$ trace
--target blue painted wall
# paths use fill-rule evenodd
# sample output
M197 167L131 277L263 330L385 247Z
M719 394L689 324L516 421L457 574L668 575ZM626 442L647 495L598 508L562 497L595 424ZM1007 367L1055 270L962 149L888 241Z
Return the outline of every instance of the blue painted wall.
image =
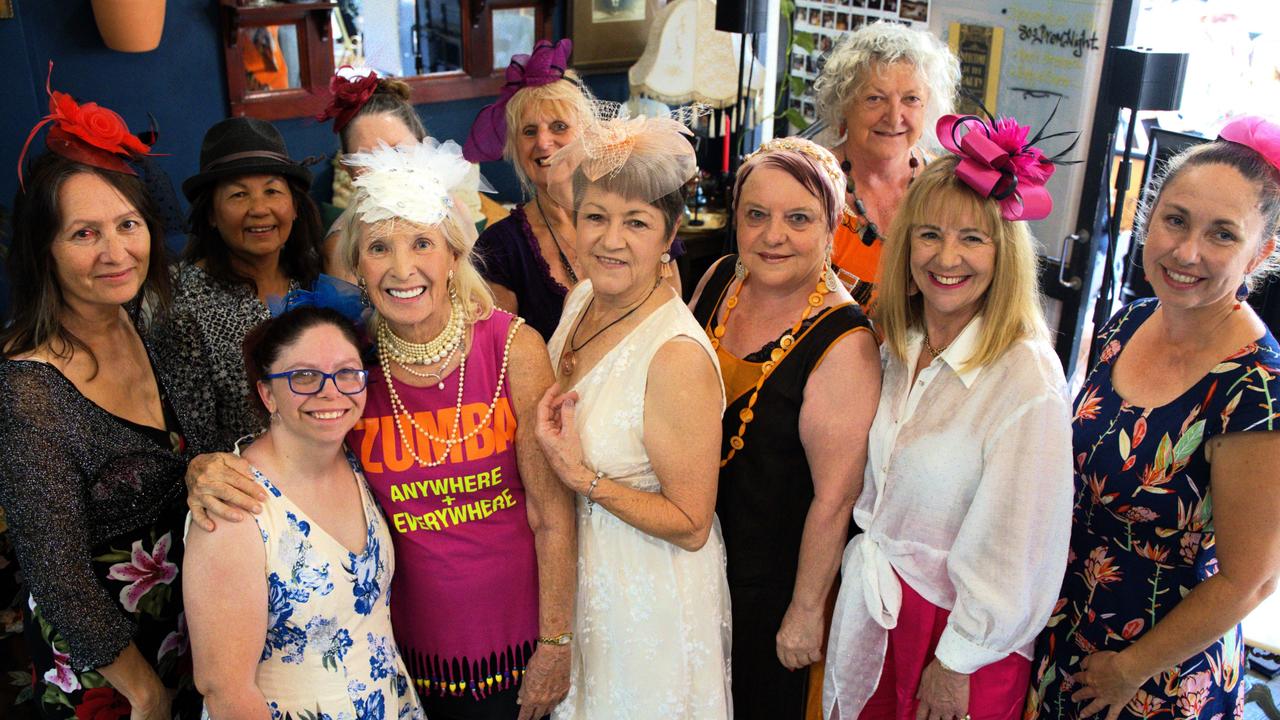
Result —
M157 118L162 137L156 151L169 154L157 162L178 183L196 169L200 141L206 128L228 114L215 0L168 0L163 41L155 51L139 54L118 53L105 48L94 25L89 0L14 0L17 18L0 21L0 67L4 68L0 124L7 138L0 145L0 198L8 206L18 185L13 169L25 134L48 109L44 86L49 60L55 61L53 87L83 100L94 100L119 112L135 131L146 128L148 111ZM477 99L419 106L419 110L432 134L462 142L477 111L491 99ZM331 154L337 146L330 128L307 118L277 122L294 157ZM604 99L626 100L627 92L625 73L588 76L587 83ZM501 200L517 200L519 191L511 170L497 162L482 168L499 189ZM320 199L328 199L327 170L319 175L313 193ZM558 12L554 25L563 27Z
M168 0L163 40L156 50L138 55L107 50L96 30L89 0L14 0L16 18L0 21L0 99L0 129L0 204L10 208L18 185L16 171L18 155L29 130L47 111L48 99L44 89L49 61L54 61L53 87L83 101L95 101L120 113L135 132L146 130L149 112L157 119L162 136L154 151L167 154L156 161L169 174L175 187L196 170L201 139L207 127L229 115L215 0ZM475 115L491 97L419 106L419 111L433 136L463 142ZM305 118L277 122L293 156L333 155L337 142L329 126ZM498 200L517 201L520 193L513 171L504 163L486 163L481 170L499 191ZM626 75L618 74L589 75L587 82L600 98L624 101L628 94ZM319 200L329 200L332 175L326 163L313 167L317 175L312 194ZM7 278L0 274L0 305L7 305ZM560 10L552 20L555 28L564 28ZM43 151L42 137L33 151Z

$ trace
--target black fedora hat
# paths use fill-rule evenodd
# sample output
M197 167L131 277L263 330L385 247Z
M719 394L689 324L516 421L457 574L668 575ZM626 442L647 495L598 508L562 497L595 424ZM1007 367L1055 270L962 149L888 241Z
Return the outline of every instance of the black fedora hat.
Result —
M275 174L298 179L309 188L312 178L310 171L289 157L283 137L271 123L254 118L234 117L219 122L208 129L203 139L200 155L200 171L183 182L182 189L188 200L192 201L210 185L226 179L252 174Z

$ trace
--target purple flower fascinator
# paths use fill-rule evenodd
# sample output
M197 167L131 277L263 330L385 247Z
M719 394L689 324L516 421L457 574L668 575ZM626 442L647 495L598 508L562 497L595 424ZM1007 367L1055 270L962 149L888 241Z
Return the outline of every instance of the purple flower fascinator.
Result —
M480 111L473 123L463 149L464 158L471 162L493 161L501 159L506 140L506 106L515 93L527 87L537 87L549 84L563 78L568 67L568 59L572 50L572 40L562 39L554 45L544 39L536 43L531 54L521 54L513 57L506 71L506 81L497 100Z

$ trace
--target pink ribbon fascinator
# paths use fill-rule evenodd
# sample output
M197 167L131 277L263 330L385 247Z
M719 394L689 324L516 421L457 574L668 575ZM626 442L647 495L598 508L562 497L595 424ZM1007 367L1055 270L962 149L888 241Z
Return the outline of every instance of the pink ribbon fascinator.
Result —
M1280 171L1280 126L1259 116L1243 116L1228 123L1220 132L1218 138L1245 146L1260 154L1269 163Z
M492 161L501 159L506 140L506 106L515 93L527 87L537 87L549 84L563 78L568 67L568 59L572 50L572 40L562 39L554 45L545 40L537 41L531 54L521 54L513 57L506 71L504 85L497 100L484 108L478 113L463 147L463 155L470 162Z
M1043 136L1041 130L1029 142L1030 127L1019 124L1015 119L1004 117L987 121L973 115L951 115L940 117L936 127L937 136L944 148L961 158L956 170L957 177L980 195L998 201L1003 219L1011 221L1043 220L1052 212L1052 198L1044 186L1056 169L1056 164L1064 164L1059 159L1074 147L1075 141L1064 151L1051 158L1035 145L1042 140L1069 134L1065 133Z

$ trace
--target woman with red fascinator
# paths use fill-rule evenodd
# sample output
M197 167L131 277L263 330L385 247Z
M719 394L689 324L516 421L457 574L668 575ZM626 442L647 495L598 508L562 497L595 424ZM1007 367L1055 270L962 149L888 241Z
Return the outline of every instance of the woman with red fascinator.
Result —
M1027 690L1032 647L1057 598L1057 578L1065 565L1071 501L1069 420L1065 378L1048 339L1037 282L1035 246L1025 221L1047 217L1053 205L1044 185L1055 166L1027 140L1028 129L1007 118L993 121L947 115L937 122L937 136L952 154L932 162L908 189L881 259L877 308L885 365L879 404L868 438L866 470L852 517L862 530L844 551L842 584L831 627L824 687L824 717L842 720L1016 720Z
M1156 294L1122 308L1097 334L1104 350L1077 398L1072 424L1076 494L1069 557L1059 601L1037 648L1037 672L1027 718L1239 718L1244 708L1244 647L1239 624L1280 582L1280 431L1280 345L1245 300L1252 285L1274 272L1280 220L1280 125L1252 116L1229 122L1217 139L1173 158L1143 200L1134 235L1144 243L1143 268Z
M204 446L210 419L201 416L202 402L178 391L171 368L158 364L145 339L145 315L163 312L169 298L169 276L162 260L165 245L154 207L129 161L149 152L149 144L130 134L120 116L91 102L80 106L66 94L51 91L50 111L27 140L48 124L47 151L20 171L21 187L15 201L15 230L9 262L13 292L10 322L0 337L4 358L0 365L0 495L24 577L24 624L34 664L34 699L44 717L196 718L200 713L183 621L179 571L186 509L183 476L188 460Z
M333 120L332 130L339 137L342 155L378 149L380 142L392 147L408 142L419 142L428 135L421 119L410 103L410 87L403 80L379 77L373 70L360 75L345 66L330 79L330 102L315 118L321 122ZM355 283L355 277L348 272L336 252L339 236L339 223L335 223L326 236L323 246L324 269L327 274ZM341 168L348 177L354 168L341 164Z

